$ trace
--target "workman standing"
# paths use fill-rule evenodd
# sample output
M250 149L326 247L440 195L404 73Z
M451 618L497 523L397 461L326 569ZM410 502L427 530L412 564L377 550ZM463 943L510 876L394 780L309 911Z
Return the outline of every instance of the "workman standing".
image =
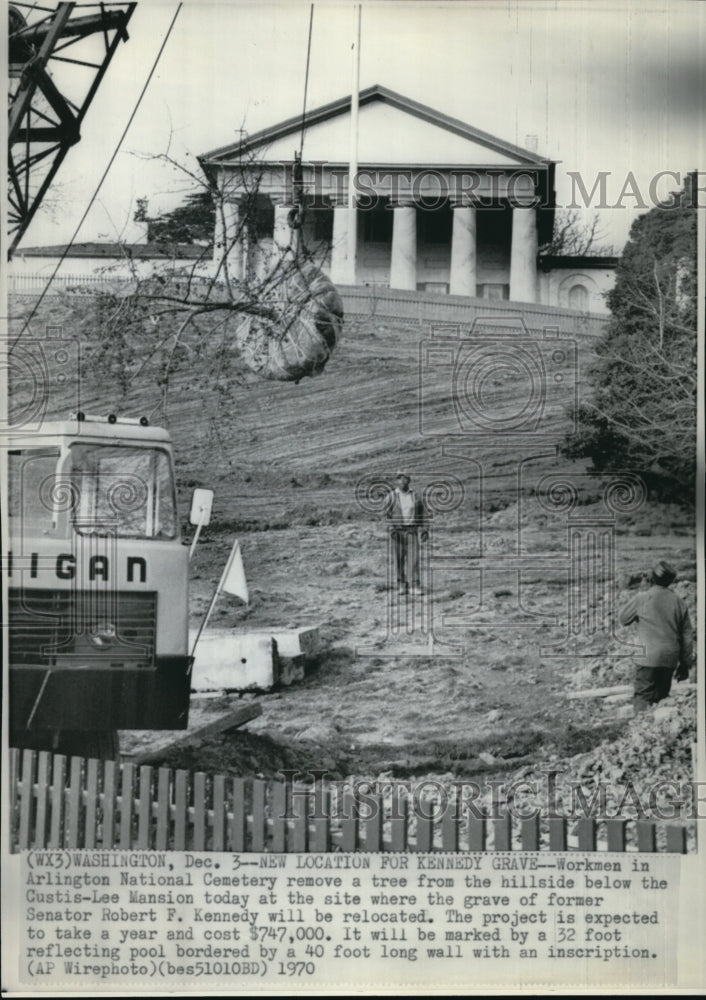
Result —
M396 478L396 487L390 494L386 515L391 522L391 536L398 590L402 593L407 593L411 587L413 592L421 593L419 560L420 542L426 542L428 538L425 509L422 501L410 487L411 480L408 474L398 472Z
M688 677L693 655L693 635L688 610L684 602L669 586L676 580L676 572L670 564L659 560L648 575L650 584L649 589L638 592L621 611L619 618L622 625L638 624L637 644L644 647L636 659L633 702L636 713L645 710L668 696L675 671L677 680L683 680Z

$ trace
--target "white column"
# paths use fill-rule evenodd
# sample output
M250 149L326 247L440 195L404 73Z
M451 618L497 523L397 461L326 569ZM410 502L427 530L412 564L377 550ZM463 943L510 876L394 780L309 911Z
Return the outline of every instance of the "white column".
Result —
M466 204L459 203L452 206L453 210L453 222L451 252L450 281L450 294L469 296L476 296L477 264L476 235L476 208Z
M358 227L358 210L356 205L348 206L347 229L347 245L346 268L346 274L343 284L356 285L357 269Z
M416 208L412 204L397 204L393 210L393 230L390 275L390 288L416 291L417 259Z
M510 267L510 300L536 303L537 295L537 261L538 243L536 219L536 211L534 207L522 207L514 206L512 218L511 260Z
M275 267L278 261L285 257L289 249L296 252L298 239L298 231L291 228L289 224L289 219L293 206L290 202L274 200L274 223L271 267Z
M221 212L218 208L216 214L216 228L214 242L214 264L220 265L225 254L227 259L228 273L231 280L240 280L243 276L244 248L246 241L245 229L241 232L240 208L238 202L224 201Z
M349 261L349 231L352 212L358 210L342 205L335 205L333 209L334 215L330 274L333 284L355 284L356 260Z
M221 258L224 249L225 241L225 229L223 215L220 206L216 207L215 220L214 236L213 251L213 262L217 265Z

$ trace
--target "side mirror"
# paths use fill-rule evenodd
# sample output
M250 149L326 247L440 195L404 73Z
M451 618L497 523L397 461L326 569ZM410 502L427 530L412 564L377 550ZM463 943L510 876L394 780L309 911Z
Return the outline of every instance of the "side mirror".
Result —
M191 524L201 527L206 526L210 523L211 514L214 495L214 490L198 488L193 491L189 520Z

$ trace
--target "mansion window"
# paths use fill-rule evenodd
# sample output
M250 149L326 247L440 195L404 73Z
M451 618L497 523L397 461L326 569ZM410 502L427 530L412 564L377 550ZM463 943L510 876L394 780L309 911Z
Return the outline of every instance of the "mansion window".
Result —
M568 301L569 308L583 311L587 311L589 307L589 294L587 288L581 284L577 284L572 286L569 292Z
M480 297L493 301L509 300L509 284L499 283L486 283L479 285L478 290Z
M257 195L251 208L248 209L248 214L251 232L254 230L254 235L256 239L270 238L274 235L274 206L270 198L265 196Z

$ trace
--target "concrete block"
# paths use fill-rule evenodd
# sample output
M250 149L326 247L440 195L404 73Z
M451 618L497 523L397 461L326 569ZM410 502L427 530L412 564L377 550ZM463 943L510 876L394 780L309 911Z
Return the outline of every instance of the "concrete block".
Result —
M208 630L204 632L197 646L192 674L192 691L234 690L269 690L277 684L287 685L304 677L304 662L320 650L319 626L306 626L301 628L285 629L277 628L253 629L241 628ZM189 641L195 640L195 632Z
M319 625L313 625L296 628L288 628L284 629L273 627L264 631L274 639L277 645L279 656L284 659L302 657L306 659L313 657L319 652L321 647Z
M261 633L247 634L235 634L233 630L212 630L204 633L197 645L192 673L192 691L232 690L268 690L276 684L278 671L276 645L270 635Z

